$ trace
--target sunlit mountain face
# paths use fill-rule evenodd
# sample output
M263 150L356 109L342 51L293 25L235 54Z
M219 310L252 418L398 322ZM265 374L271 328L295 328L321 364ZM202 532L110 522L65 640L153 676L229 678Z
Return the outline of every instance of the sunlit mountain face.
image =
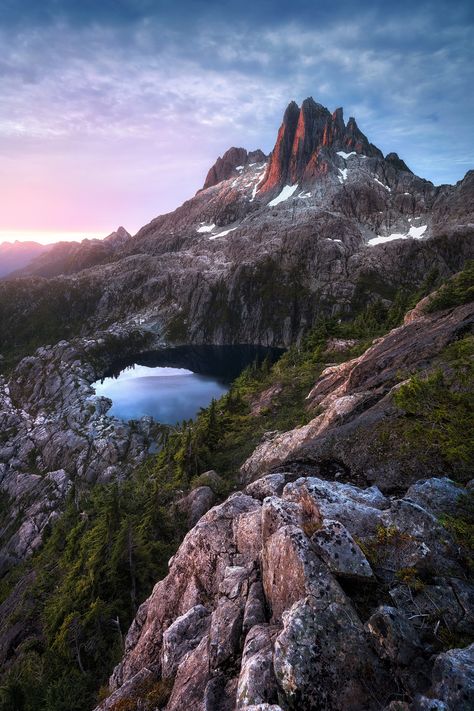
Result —
M326 106L344 106L348 116L354 115L381 151L403 155L414 172L438 183L459 181L472 163L472 120L474 97L471 87L473 3L441 0L415 6L406 0L390 4L362 0L357 4L343 0L334 7L308 0L251 2L247 0L162 2L131 0L78 3L72 0L0 2L0 43L2 47L0 82L0 239L33 239L41 243L107 233L120 223L133 233L158 214L174 209L200 187L209 165L230 146L240 146L244 135L247 149L271 150L281 108L290 100L313 95ZM2 235L11 228L19 233Z

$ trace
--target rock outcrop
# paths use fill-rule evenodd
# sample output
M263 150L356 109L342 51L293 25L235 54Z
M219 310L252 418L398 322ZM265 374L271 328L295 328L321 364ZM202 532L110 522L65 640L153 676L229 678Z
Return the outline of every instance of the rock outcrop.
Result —
M352 153L369 157L383 158L381 151L371 144L359 128L354 118L350 118L346 127L343 117L343 110L339 107L333 114L309 97L302 104L301 108L294 102L290 103L286 110L270 160L266 176L260 188L261 193L281 187L286 183L292 184L299 183L303 186L316 177L325 175L328 171L327 153L324 149L330 148L340 152L343 157ZM393 160L394 154L390 154L390 162L399 169L407 170L405 164Z
M279 471L255 482L203 516L170 562L169 575L156 585L151 597L142 605L126 639L125 656L111 677L112 695L97 708L101 711L118 709L148 673L156 684L160 679L172 679L172 691L165 709L241 709L279 707L285 711L396 708L392 704L401 701L406 709L418 709L421 697L438 699L448 709L468 708L472 694L472 648L442 653L443 629L460 636L474 633L474 587L466 580L454 541L436 518L440 511L451 511L455 486L447 480L433 479L417 483L403 498L387 498L376 486L365 490L351 485ZM415 585L405 571L423 570L423 584ZM313 518L308 517L308 499L312 504Z
M422 475L428 476L434 471L442 472L446 464L432 460L424 462L410 455L402 456L397 438L388 439L385 446L378 451L376 444L377 429L381 428L386 432L395 427L400 414L393 402L393 395L400 384L400 373L426 370L436 361L441 350L461 336L474 330L474 305L470 303L441 313L424 314L417 308L415 313L407 315L406 323L379 339L359 357L325 369L307 397L308 410L319 412L309 423L290 432L274 433L263 441L241 467L241 481L246 484L270 469L281 466L308 467L325 474L330 469L334 475L367 485L374 483L387 492L406 487Z
M59 516L73 481L78 490L93 484L123 478L146 457L155 430L151 418L145 418L134 427L107 414L111 402L105 398L96 396L92 383L99 379L113 360L146 345L147 341L140 332L114 329L90 339L79 339L38 349L35 355L25 358L19 363L8 381L0 377L0 492L7 503L0 527L0 571L2 575L14 564L30 556L41 544L44 530Z
M247 166L252 164L265 162L267 158L263 152L259 149L249 152L243 148L231 147L223 156L218 158L215 164L210 168L203 186L204 190L230 178L232 175L237 176Z

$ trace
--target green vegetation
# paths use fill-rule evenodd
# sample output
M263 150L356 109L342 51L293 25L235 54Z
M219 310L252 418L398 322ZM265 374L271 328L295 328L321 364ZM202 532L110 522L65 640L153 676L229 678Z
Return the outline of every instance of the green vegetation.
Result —
M436 282L437 276L431 273L416 297L403 290L396 293L391 306L380 300L371 302L352 322L341 323L335 319L320 319L299 345L292 346L273 367L268 361L250 366L234 382L229 392L182 426L163 430L161 449L136 471L130 480L71 494L65 511L52 528L41 550L21 568L14 569L2 584L0 600L14 595L16 602L4 627L25 619L32 632L17 649L16 659L9 662L0 685L0 711L81 711L94 706L100 685L104 684L123 651L123 637L141 601L147 597L156 581L166 575L168 561L184 536L185 525L174 504L189 488L208 484L222 498L235 486L237 471L266 431L290 429L306 423L316 413L308 411L305 398L326 363L346 360L363 352L373 339L400 323L406 310ZM473 451L464 434L474 424L468 404L471 399L473 338L464 338L446 349L437 369L424 376L413 376L396 394L397 405L407 414L400 417L399 440L418 450L421 437L428 457L435 452L465 477ZM411 540L395 530L381 528L365 552L383 566L383 559L397 542L402 550ZM472 524L462 511L457 517L447 517L442 521L460 543L472 533ZM152 709L166 702L171 682L166 680L147 687L147 701ZM342 352L326 353L329 338L357 339ZM399 570L400 580L416 590L421 583L414 568ZM319 514L308 505L305 524L311 532L319 526ZM204 473L214 468L222 479L218 482ZM101 697L108 693L103 686Z
M474 412L472 406L474 395L474 336L468 336L453 343L441 354L439 367L429 373L421 375L415 374L406 382L402 384L394 396L395 403L407 414L399 423L399 435L405 447L427 460L435 457L445 462L451 468L451 477L462 483L472 477L472 463L474 459L474 441L470 435L474 430Z
M461 305L469 302L474 299L474 261L469 261L461 272L446 282L429 300L425 308L426 312L431 313L440 310Z
M446 514L439 519L441 523L451 534L462 552L466 565L471 574L474 575L474 492L470 491L459 497L456 514Z
M57 342L62 339L68 339L83 332L89 318L94 312L100 297L100 287L91 283L86 290L77 283L59 279L18 279L0 282L0 331L2 335L1 352L4 358L2 368L12 367L22 357L32 353L39 346Z
M105 682L112 668L123 652L123 637L140 603L149 592L157 579L164 577L167 571L167 562L184 534L184 527L177 512L170 505L175 497L175 486L144 468L129 481L96 487L78 503L74 494L70 496L65 513L54 527L43 548L30 565L35 580L25 593L19 595L18 604L9 623L26 618L33 631L41 623L40 634L24 642L20 650L19 661L5 674L0 687L0 710L82 711L93 706L98 685Z

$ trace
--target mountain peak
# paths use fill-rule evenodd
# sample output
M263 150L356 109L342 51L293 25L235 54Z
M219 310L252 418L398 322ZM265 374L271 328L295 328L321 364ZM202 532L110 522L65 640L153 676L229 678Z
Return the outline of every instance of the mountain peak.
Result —
M222 181L231 177L239 166L245 166L253 162L261 162L266 160L265 154L259 149L249 152L244 148L231 147L220 157L216 161L209 171L202 189L206 189L215 185Z
M123 226L119 226L117 229L106 237L105 237L103 241L113 244L116 247L124 243L131 238L130 234Z
M293 184L307 178L313 178L317 175L326 172L326 166L319 156L322 148L331 148L336 150L351 151L373 157L383 158L382 153L368 141L367 137L361 132L354 117L350 117L346 127L343 116L343 110L340 106L331 114L327 108L315 101L311 96L302 101L301 109L293 100L287 107L278 135L265 180L260 189L261 192L269 191L288 182Z

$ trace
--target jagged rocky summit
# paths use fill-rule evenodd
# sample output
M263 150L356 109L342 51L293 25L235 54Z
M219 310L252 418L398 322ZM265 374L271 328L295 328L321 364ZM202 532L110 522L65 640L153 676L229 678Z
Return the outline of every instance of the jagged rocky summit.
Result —
M125 326L139 324L163 340L175 343L248 343L285 346L299 339L319 315L348 315L365 303L378 298L391 302L400 287L414 289L435 268L445 277L458 270L473 253L474 172L470 171L458 184L437 186L413 174L395 153L384 155L363 134L352 117L345 124L341 108L332 113L312 99L306 99L300 108L293 102L288 106L271 156L265 156L262 151L231 148L211 167L202 190L172 213L155 218L132 237L74 247L68 255L48 254L29 267L29 273L57 278L27 283L33 297L31 304L21 303L21 316L34 318L35 304L54 289L65 295L74 291L88 298L64 298L65 324L76 323L79 310L81 327L93 332L115 322ZM7 324L19 319L19 307L14 299L6 316ZM0 284L0 305L10 289L21 289L21 285Z

